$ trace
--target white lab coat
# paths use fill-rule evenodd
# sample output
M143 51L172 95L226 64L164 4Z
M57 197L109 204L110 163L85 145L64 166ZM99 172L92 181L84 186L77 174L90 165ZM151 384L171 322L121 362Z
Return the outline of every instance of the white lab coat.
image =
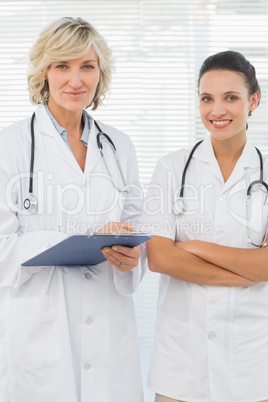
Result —
M257 402L268 398L268 283L261 283L252 287L207 286L189 283L174 279L166 275L160 275L158 307L148 384L153 391L172 398L189 402ZM251 247L247 242L245 222L246 190L251 182L259 179L260 164L256 149L248 141L228 181L225 184L208 136L197 149L190 163L186 176L184 196L187 206L187 214L176 216L173 210L174 201L179 197L182 172L189 154L190 150L181 150L162 157L156 168L144 207L144 222L151 223L154 234L180 241L196 239L228 246L245 248ZM261 223L267 222L267 209L260 219L259 192L254 194L255 207L251 235L256 241L260 240ZM268 181L268 158L264 154L264 180Z
M129 195L125 197L115 189L107 175L96 142L96 127L91 125L85 169L83 174L73 155L55 129L43 105L36 109L35 131L34 195L39 199L38 214L33 214L23 209L23 200L28 196L30 151L30 119L18 122L3 130L0 135L0 343L0 402L143 402L136 324L131 294L135 291L145 271L140 265L127 273L121 273L107 262L95 266L67 267L31 267L21 266L22 262L64 239L67 235L87 233L97 230L109 221L136 221L139 216L142 200L134 148L128 136L113 128L100 123L101 128L111 137L117 148L123 171L130 189ZM108 166L119 186L124 187L111 149L104 140L104 150Z

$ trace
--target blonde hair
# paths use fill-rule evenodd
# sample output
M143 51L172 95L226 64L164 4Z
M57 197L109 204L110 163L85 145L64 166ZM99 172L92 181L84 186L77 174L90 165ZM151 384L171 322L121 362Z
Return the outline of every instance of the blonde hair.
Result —
M91 106L92 110L96 110L99 105L102 104L106 93L110 87L111 77L114 67L111 51L106 41L91 24L81 18L74 18L64 17L48 25L40 34L36 42L30 51L29 56L28 86L30 97L30 101L34 104L44 103L49 98L49 88L46 78L46 73L52 63L58 61L75 59L82 57L93 47L97 54L100 71L100 80L93 100L87 107Z

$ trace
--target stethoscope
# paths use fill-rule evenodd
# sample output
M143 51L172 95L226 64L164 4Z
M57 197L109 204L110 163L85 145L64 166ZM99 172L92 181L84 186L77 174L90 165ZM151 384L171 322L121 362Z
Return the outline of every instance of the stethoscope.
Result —
M260 176L259 180L253 181L248 187L247 191L246 210L246 220L247 242L256 247L266 246L265 240L268 233L268 226L263 240L261 244L255 244L250 238L248 223L249 221L249 210L251 199L252 190L256 185L260 185L264 187L266 194L266 201L268 196L268 185L263 179L263 160L262 155L258 148L255 147L259 157L260 165ZM176 199L176 205L174 209L175 215L180 215L184 214L187 210L187 206L184 197L184 191L186 174L190 163L194 153L197 148L203 141L203 139L195 144L190 153L185 165L182 175L180 193L178 199Z
M116 189L121 193L128 193L129 191L123 172L117 152L116 148L113 142L109 136L103 132L95 120L94 119L94 123L98 131L97 138L96 136L97 145L99 150L107 172L110 180ZM33 113L31 119L30 127L31 137L31 151L30 166L29 189L29 193L28 197L24 200L23 204L25 209L31 211L37 211L38 202L36 197L33 194L33 173L34 169L35 147L35 140L34 125L35 113ZM116 183L115 180L111 174L109 169L107 163L103 150L103 146L101 138L103 136L107 140L109 144L113 151L117 166L124 186L123 188L119 188Z
M115 188L120 192L124 193L128 193L129 191L123 172L117 152L116 148L113 142L109 136L101 130L101 129L96 121L94 119L94 123L98 130L99 131L96 138L97 142L97 145L104 163L105 167L110 179L112 182ZM124 187L121 189L118 187L111 173L107 164L105 156L103 151L103 147L101 139L101 136L104 136L111 148L112 148L117 165Z

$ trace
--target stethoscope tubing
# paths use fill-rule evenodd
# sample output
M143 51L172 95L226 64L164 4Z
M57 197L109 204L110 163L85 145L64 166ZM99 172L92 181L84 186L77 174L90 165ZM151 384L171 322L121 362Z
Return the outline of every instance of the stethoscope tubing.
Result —
M94 119L94 123L98 130L98 133L96 138L97 142L97 145L104 163L107 172L116 189L120 192L127 192L129 191L127 185L123 172L121 165L116 148L113 142L109 136L105 133L102 130L96 121ZM103 144L102 146L101 136L103 136L107 140L113 151L116 162L124 185L123 189L121 189L117 186L115 181L111 173L107 163L106 160L103 150Z
M32 194L33 190L33 175L34 167L35 149L35 140L34 129L34 125L35 113L33 113L31 119L31 151L30 166L30 170L29 189L29 193Z
M99 150L107 172L115 188L120 192L124 193L128 193L129 191L123 172L116 148L112 140L107 134L103 132L97 122L94 119L94 123L98 130L98 133L96 138L97 144ZM29 195L24 201L24 208L28 210L35 209L37 208L37 199L33 195L33 175L34 171L35 151L35 136L34 127L35 113L33 113L31 119L30 125L31 143L30 171L29 182ZM114 155L122 180L124 187L121 189L118 187L111 173L106 160L103 150L103 145L101 140L101 136L104 136L108 143L111 147L113 151Z
M201 141L197 142L192 149L186 162L182 175L180 193L180 198L184 199L183 198L184 194L185 180L187 171L192 158L194 153L197 148L203 141L202 139ZM260 151L256 146L255 148L258 154L260 163L260 179L252 182L249 186L247 190L247 196L250 196L251 191L253 186L256 184L260 184L264 186L268 193L268 185L267 183L263 181L263 160L262 155Z
M260 179L252 182L249 186L247 190L247 196L251 197L250 196L251 192L253 186L259 184L263 185L266 189L266 190L268 194L268 185L267 183L263 181L263 159L260 151L256 146L255 148L258 154L260 162Z
M267 192L266 201L268 196L268 185L263 179L263 160L262 155L258 148L255 147L259 157L260 167L260 176L259 180L254 181L248 186L247 190L246 213L246 224L247 238L248 236L247 242L251 244L256 247L266 247L266 242L265 240L268 233L268 227L266 233L266 234L261 244L256 244L250 240L248 223L249 217L249 205L251 197L252 188L256 185L263 185ZM179 198L175 201L180 205L177 215L181 215L187 211L187 206L184 200L184 190L187 170L191 161L195 151L199 145L204 141L202 140L195 144L190 153L183 170L181 181L181 185Z
M180 198L183 199L184 194L184 190L186 174L188 169L188 167L190 163L194 153L197 148L203 141L202 139L201 141L197 142L192 149L186 162L182 175L181 185L180 192Z

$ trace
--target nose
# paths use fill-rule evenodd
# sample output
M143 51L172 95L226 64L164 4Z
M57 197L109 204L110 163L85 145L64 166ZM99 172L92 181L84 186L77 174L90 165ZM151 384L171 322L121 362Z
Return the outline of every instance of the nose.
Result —
M212 115L216 117L220 117L226 114L226 109L224 103L220 101L216 102L216 100L213 104Z
M71 87L76 89L81 87L82 83L80 74L80 70L71 70L69 74L69 78L68 83Z

